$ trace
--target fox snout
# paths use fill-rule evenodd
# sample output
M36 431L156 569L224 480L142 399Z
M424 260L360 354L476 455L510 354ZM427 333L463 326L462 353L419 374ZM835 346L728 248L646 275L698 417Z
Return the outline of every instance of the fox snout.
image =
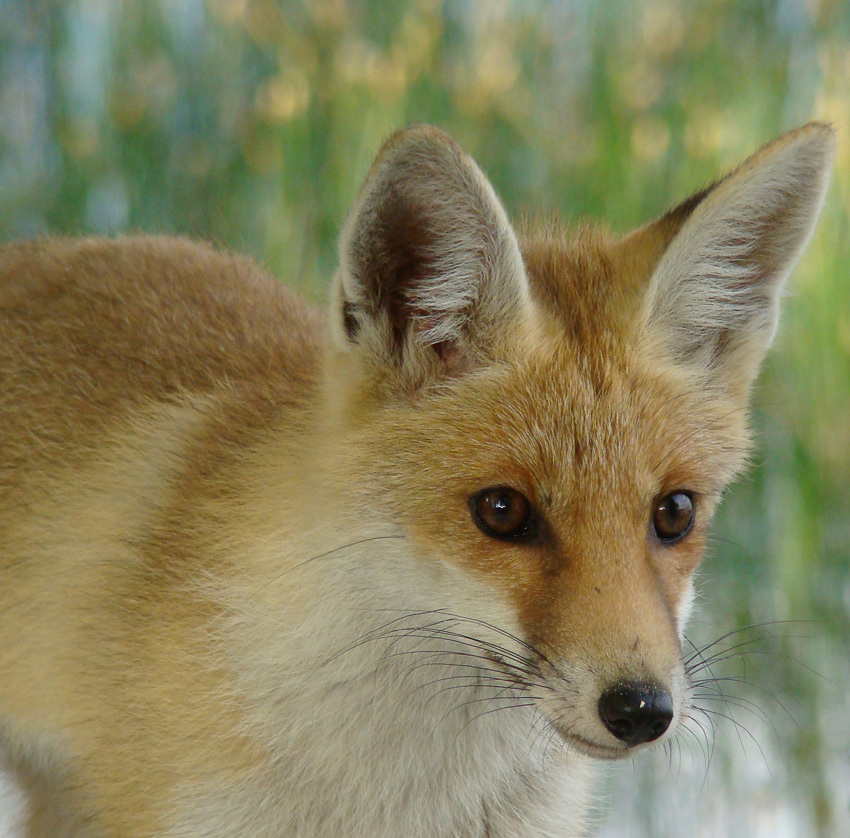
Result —
M568 745L592 756L615 759L627 756L640 746L654 742L675 731L689 707L687 679L675 622L669 619L663 606L652 612L649 592L645 597L637 596L638 606L628 611L621 605L609 603L571 619L571 609L566 606L564 621L572 623L574 632L562 635L559 653L549 651L545 680L547 696L541 703L541 710ZM541 639L534 646L551 651L556 640ZM617 619L628 627L621 632ZM575 611L582 611L581 598Z

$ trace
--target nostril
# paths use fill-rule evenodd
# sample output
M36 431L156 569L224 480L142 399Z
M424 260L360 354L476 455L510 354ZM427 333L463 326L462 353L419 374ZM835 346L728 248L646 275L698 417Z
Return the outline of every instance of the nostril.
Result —
M606 690L598 701L598 714L608 730L619 740L629 745L634 746L656 740L666 732L673 718L672 696L665 690L642 683L628 683L617 685Z

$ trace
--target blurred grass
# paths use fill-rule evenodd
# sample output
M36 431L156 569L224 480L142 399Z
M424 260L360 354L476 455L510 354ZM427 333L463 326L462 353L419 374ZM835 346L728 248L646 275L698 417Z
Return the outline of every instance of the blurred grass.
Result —
M347 0L145 0L0 0L0 239L40 234L143 230L190 233L247 252L318 299L335 267L335 236L375 149L390 131L406 122L433 122L449 130L483 166L514 216L604 217L618 231L639 224L708 182L779 132L814 118L832 121L840 132L836 174L819 226L797 271L779 340L758 390L755 419L760 441L755 470L727 499L705 571L712 620L726 628L767 619L817 619L817 642L779 641L780 653L759 661L759 674L793 705L799 726L781 729L781 749L794 760L795 774L772 791L794 800L802 834L840 835L850 819L848 782L834 779L850 766L850 726L846 714L850 597L850 120L850 5L839 0L548 2L541 0L397 0L393 4ZM683 834L649 819L646 835ZM785 654L806 658L799 666Z

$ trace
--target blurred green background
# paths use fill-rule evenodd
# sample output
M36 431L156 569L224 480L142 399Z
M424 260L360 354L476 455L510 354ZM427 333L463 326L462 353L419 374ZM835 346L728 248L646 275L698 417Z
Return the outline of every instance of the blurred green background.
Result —
M280 276L319 300L335 265L335 237L368 163L386 134L407 122L432 122L449 130L485 169L514 217L557 213L569 220L591 215L623 231L648 219L702 186L782 130L816 118L833 122L840 133L835 177L818 229L795 274L779 341L758 388L754 420L760 435L754 468L727 498L702 576L702 602L691 629L694 642L703 643L736 627L781 620L723 641L753 654L719 663L715 674L729 676L730 702L713 705L720 723L712 748L693 724L671 749L611 768L599 836L850 836L850 207L850 5L842 0L544 2L540 0L396 0L392 2L236 0L0 0L0 240L46 233L182 232L250 253Z

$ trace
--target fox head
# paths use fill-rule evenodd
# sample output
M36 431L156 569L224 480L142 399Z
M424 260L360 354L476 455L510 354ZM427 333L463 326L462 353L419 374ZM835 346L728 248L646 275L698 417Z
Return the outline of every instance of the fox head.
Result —
M692 578L704 553L707 530L723 490L745 463L748 448L747 401L753 380L775 333L783 284L811 231L825 192L833 147L832 129L815 122L775 140L727 176L651 223L621 238L589 227L569 236L556 225L518 238L491 186L474 162L445 133L430 127L411 127L390 137L376 158L343 230L332 304L334 400L352 461L363 479L355 489L362 509L402 531L410 559L432 588L430 600L471 638L518 684L531 685L538 708L569 744L590 755L616 758L666 734L688 710L688 687L680 640L692 598Z

